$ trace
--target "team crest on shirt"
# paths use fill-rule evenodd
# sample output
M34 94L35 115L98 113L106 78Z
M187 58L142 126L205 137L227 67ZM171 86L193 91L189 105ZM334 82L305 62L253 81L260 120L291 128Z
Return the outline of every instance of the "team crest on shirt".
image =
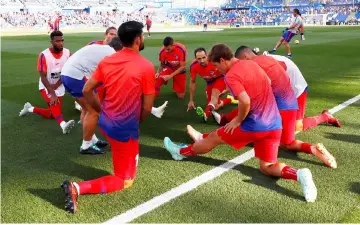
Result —
M211 76L214 76L215 72L214 70L210 70L209 72Z

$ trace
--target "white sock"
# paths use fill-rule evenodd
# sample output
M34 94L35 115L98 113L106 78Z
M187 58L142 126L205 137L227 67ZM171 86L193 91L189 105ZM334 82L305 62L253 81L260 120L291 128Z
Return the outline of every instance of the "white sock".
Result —
M92 147L93 142L90 140L91 141L87 141L83 140L81 148L84 149L88 149L91 145Z
M34 109L34 107L31 107L27 110L31 113L33 113Z
M152 106L151 113L153 114L157 113L157 108L153 107Z
M63 130L66 124L65 120L64 122L63 120L60 124L60 125Z
M93 144L96 144L98 141L98 139L95 134L92 136L92 140L91 140Z
M79 196L80 192L80 188L79 185L75 182L72 182L72 183L76 189Z

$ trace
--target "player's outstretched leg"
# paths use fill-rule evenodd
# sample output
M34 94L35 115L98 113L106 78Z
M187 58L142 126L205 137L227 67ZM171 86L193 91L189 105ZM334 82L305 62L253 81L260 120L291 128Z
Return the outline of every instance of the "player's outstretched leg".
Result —
M271 55L272 54L275 53L278 48L280 47L284 40L284 39L282 36L279 41L278 41L276 45L273 49L268 51Z
M301 122L297 122L297 127L296 125L297 130L301 130L304 131L312 128L315 127L321 123L327 123L332 125L336 127L341 127L341 125L340 121L335 118L328 110L324 110L322 113L322 114L312 117L307 117L303 118Z
M162 105L158 107L152 107L151 113L156 117L159 118L161 118L164 112L166 107L167 107L168 101L164 101L166 102Z

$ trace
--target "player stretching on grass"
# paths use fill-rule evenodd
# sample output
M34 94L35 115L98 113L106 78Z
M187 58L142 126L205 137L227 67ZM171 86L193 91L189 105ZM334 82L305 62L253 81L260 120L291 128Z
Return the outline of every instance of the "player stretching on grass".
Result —
M114 192L131 187L135 179L139 156L139 123L145 119L150 113L153 105L155 90L155 70L152 63L140 55L139 51L144 50L144 42L143 25L135 21L130 21L122 24L118 30L118 35L124 48L101 61L96 70L84 87L83 93L90 106L96 111L101 113L99 119L99 125L110 144L112 152L112 159L114 171L114 175L108 175L92 180L80 182L63 181L62 187L65 194L65 208L68 212L75 213L77 210L77 199L79 195L90 194L101 194ZM101 107L98 99L93 93L94 89L102 82L105 88L105 96Z
M158 71L156 75L156 79L155 88L156 92L155 96L157 97L159 95L162 85L167 84L170 79L173 79L173 89L176 93L178 98L183 99L185 95L186 87L186 50L185 46L179 43L175 43L172 37L166 37L163 42L163 46L160 51L159 56L160 65Z
M290 48L290 44L289 44L293 36L295 36L299 28L303 23L302 19L300 15L300 11L298 9L294 9L293 12L294 17L292 21L292 25L285 30L282 36L274 48L274 49L269 51L269 53L275 53L276 51L281 45L283 42L286 49L288 58L291 58L292 56Z
M230 91L239 102L238 107L238 115L230 122L225 126L218 129L208 134L197 137L190 133L190 136L194 139L195 143L188 146L181 146L174 144L167 136L164 140L165 147L170 153L175 160L181 160L187 157L201 154L205 154L211 151L217 146L223 144L227 144L239 149L250 143L254 143L255 157L259 158L260 171L266 175L280 177L286 179L291 179L297 181L301 184L306 201L311 202L315 201L317 196L317 190L312 178L310 170L306 168L298 170L278 161L277 159L278 151L281 135L281 117L274 97L269 79L264 71L254 61L239 60L234 58L230 48L222 44L218 44L213 47L209 55L209 60L220 72L225 73L226 81Z
M295 139L296 116L299 111L295 94L291 86L290 80L282 66L272 57L262 55L260 56L256 56L251 49L245 46L240 46L235 53L236 58L243 60L251 60L257 63L266 73L270 79L272 88L282 120L282 130L280 146L289 151L297 151L315 155L317 157L321 160L328 166L332 168L337 168L337 164L335 159L326 149L321 143L313 145ZM220 121L220 125L224 125L232 120L238 113L237 108L234 111L224 116Z
M67 134L74 125L74 119L67 122L64 119L62 113L62 97L65 93L64 87L60 78L61 71L65 63L71 55L70 51L64 47L64 40L62 32L58 31L55 31L50 34L51 42L51 47L41 52L38 58L38 62L37 69L40 73L39 84L39 89L41 95L48 104L48 108L46 109L35 107L32 106L29 102L25 103L24 108L20 111L19 116L23 116L29 113L32 113L40 115L45 118L52 118L56 119L62 130L63 134Z
M208 62L206 51L204 48L199 48L194 51L195 59L190 66L190 72L191 76L190 85L190 99L188 105L187 111L195 108L194 98L196 79L197 74L204 79L207 84L206 88L207 104L208 104L204 111L201 107L197 107L196 110L199 116L201 116L206 123L208 117L211 115L211 111L216 110L226 105L231 103L231 98L220 99L220 95L226 90L226 85L224 81L224 75L217 70L210 62Z

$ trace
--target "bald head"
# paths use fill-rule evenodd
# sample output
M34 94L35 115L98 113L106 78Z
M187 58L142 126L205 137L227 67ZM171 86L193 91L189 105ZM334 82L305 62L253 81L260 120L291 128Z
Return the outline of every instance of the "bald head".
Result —
M246 46L241 46L236 50L235 55L235 57L239 59L246 60L250 60L257 56L256 55L251 48L250 48Z

